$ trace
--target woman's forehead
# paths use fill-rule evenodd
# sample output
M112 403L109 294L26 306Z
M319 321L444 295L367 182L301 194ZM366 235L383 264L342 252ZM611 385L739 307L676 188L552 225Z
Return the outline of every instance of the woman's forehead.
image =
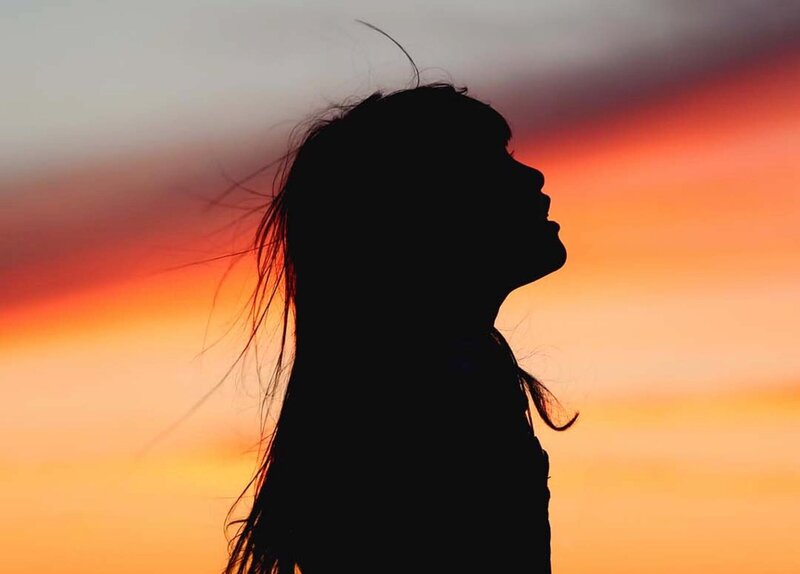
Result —
M504 117L492 108L486 106L485 110L481 114L481 118L473 123L468 136L464 142L469 147L473 147L476 152L486 152L494 156L496 152L506 149L512 136L512 132L510 127Z
M512 130L506 119L496 110L488 104L472 98L468 98L476 104L475 108L477 112L476 123L479 124L483 133L481 135L493 142L495 141L504 148L512 138Z
M512 130L506 119L498 112L492 108L489 108L493 114L499 137L501 142L504 147L508 144L512 136Z

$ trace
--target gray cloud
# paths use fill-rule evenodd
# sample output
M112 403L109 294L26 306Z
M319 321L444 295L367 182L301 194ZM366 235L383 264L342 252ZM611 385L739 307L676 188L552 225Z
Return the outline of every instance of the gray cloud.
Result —
M410 74L402 54L384 38L353 21L362 18L384 28L406 46L431 79L444 75L433 67L449 72L455 81L524 100L537 103L542 121L581 109L588 110L677 82L769 51L797 47L800 30L799 4L790 1L612 0L600 3L586 0L536 1L410 0L399 4L361 0L292 2L288 0L240 3L173 0L122 5L81 2L42 4L6 2L0 10L0 66L4 71L4 89L0 95L0 172L6 178L43 169L65 167L78 160L110 158L142 148L222 133L231 134L302 116L310 108L382 85L400 87Z

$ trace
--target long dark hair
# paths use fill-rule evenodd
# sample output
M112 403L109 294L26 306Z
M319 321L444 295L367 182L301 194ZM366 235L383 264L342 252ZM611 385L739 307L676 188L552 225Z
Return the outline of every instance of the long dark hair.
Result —
M292 463L304 422L322 412L311 407L311 395L325 389L310 374L322 353L325 361L343 350L336 341L336 327L354 312L351 276L371 248L383 249L394 264L371 261L370 281L394 283L400 293L418 279L399 272L396 257L426 257L434 228L425 220L426 214L441 207L433 194L425 195L425 204L408 205L399 200L411 185L442 189L443 181L434 166L447 164L441 153L457 155L461 151L447 148L473 130L498 132L496 117L487 115L488 106L466 95L467 89L439 81L385 94L378 91L359 101L334 106L297 127L290 139L289 151L280 158L252 247L256 259L257 281L250 300L251 331L245 349L251 344L269 316L280 314L279 354L262 407L269 410L282 395L280 415L272 433L262 427L261 465L229 511L226 521L252 486L255 498L248 516L227 523L239 527L229 543L229 558L224 574L291 574L299 564L293 541ZM529 398L527 417L532 430L531 403L547 427L561 432L577 420L577 412L563 424L556 424L553 415L561 404L538 379L520 367L505 337L494 327L489 339L515 373L517 381ZM391 217L358 218L357 213L379 212L386 201L397 201L398 211ZM396 219L417 227L416 233L403 235L403 242L393 243L398 230L391 222ZM429 260L415 262L435 271L435 252ZM403 132L414 138L413 150L408 151L409 140L395 134ZM437 164L425 165L425 158L435 154ZM358 359L367 360L371 352L362 350ZM401 313L412 307L400 301ZM279 383L290 372L283 391ZM457 176L445 173L448 182ZM350 201L361 202L355 210ZM413 158L415 165L403 164ZM497 137L508 139L510 132Z

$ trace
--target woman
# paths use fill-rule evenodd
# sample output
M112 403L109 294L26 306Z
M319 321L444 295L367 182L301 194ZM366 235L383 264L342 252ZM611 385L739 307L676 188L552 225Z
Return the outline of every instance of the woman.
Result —
M561 268L567 257L555 223L547 219L550 198L542 192L543 174L515 160L506 148L512 131L496 110L447 83L434 83L385 94L377 92L359 102L336 107L312 123L285 158L275 183L277 191L262 216L255 243L260 278L254 300L254 332L283 288L284 344L293 320L294 358L276 428L256 477L253 506L232 542L226 573L293 573L296 567L304 574L380 572L550 572L548 457L534 434L528 397L548 427L564 431L578 415L560 427L551 419L552 394L520 366L493 321L509 292Z

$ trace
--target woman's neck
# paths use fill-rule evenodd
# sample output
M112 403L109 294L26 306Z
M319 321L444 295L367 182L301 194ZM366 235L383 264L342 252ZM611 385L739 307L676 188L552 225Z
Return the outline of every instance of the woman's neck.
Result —
M478 297L463 290L446 296L431 297L423 302L399 298L395 300L375 295L361 299L359 306L330 304L310 310L298 316L297 335L317 349L327 349L332 351L343 346L362 351L362 356L376 351L389 351L393 349L405 353L412 349L456 348L462 343L469 343L491 338L497 316L504 297ZM309 324L308 317L314 317Z
M480 338L490 335L493 329L503 298L477 297L463 297L444 297L429 310L429 317L428 324L431 335L446 341L458 341L464 339Z

